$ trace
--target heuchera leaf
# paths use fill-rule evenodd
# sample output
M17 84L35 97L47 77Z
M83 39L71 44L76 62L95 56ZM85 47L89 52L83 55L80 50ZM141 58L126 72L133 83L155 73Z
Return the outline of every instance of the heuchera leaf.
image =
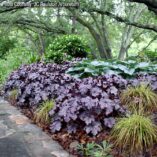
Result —
M112 128L114 126L115 122L115 118L111 117L107 118L105 118L104 121L104 125L109 128Z
M91 133L94 135L95 135L99 134L97 133L100 132L102 128L101 129L101 124L98 122L92 122L92 123L86 126L85 129L85 130L88 134Z

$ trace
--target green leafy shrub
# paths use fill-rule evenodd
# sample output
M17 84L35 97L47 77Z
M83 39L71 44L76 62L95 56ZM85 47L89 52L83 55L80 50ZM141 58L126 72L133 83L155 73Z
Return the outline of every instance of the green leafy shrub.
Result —
M157 134L156 125L152 123L152 121L148 118L141 115L134 114L126 118L122 118L117 122L112 131L111 136L115 146L120 148L124 151L129 151L130 154L135 156L138 154L143 153L143 150L146 150L151 148L157 140Z
M53 61L54 63L58 63L59 64L63 62L64 61L68 60L70 57L71 56L68 56L64 53L60 52L62 51L54 51L50 49L49 51L48 49L48 53L45 54L46 61Z
M130 56L126 58L126 61L133 60L137 62L137 63L144 62L149 62L151 61L147 58L149 57L147 57L143 54L139 53L139 54L134 56Z
M9 53L9 50L13 49L15 46L15 39L10 39L9 37L5 36L6 37L1 37L0 40L0 58L5 58L5 57L7 53L8 51Z
M78 63L78 64L73 67L68 69L67 72L69 74L75 77L82 78L88 77L91 76L96 76L106 74L117 74L123 76L124 78L133 77L138 73L140 72L143 73L153 73L157 72L157 65L145 62L137 63L137 62L132 60L126 61L110 60L110 61L92 60L94 61L87 60L85 60Z
M56 38L49 46L47 50L46 57L47 60L54 60L54 62L59 62L63 61L68 58L71 57L78 57L82 58L87 57L87 53L89 52L89 47L88 49L87 43L83 38L77 35L64 35Z
M136 55L137 59L135 60L142 61L146 61L157 62L157 50L153 51L149 50L146 50L139 52L137 56Z
M31 53L24 48L22 47L17 47L13 49L12 49L10 53L7 55L6 55L5 59L0 59L0 83L4 83L6 79L12 71L16 70L18 68L23 64L28 64L33 62L33 60L31 58Z
M133 87L129 87L121 93L120 98L122 104L127 105L130 110L134 112L134 111L141 112L150 112L154 110L155 109L157 109L157 96L148 85L144 84L139 85L141 86Z
M78 150L83 156L88 157L111 157L113 156L109 153L111 153L111 149L112 145L111 146L108 142L104 141L100 144L94 143L95 142L84 144L82 144L78 145Z
M47 124L51 123L50 122L49 111L53 108L54 104L55 103L51 100L44 102L37 110L35 113L34 120L36 123Z
M152 61L157 61L157 51L153 51L147 50L145 51L144 52L145 56L151 61L154 62Z
M137 58L135 60L139 62L150 62L150 60L147 56L147 54L146 56L144 52L139 52L137 56L134 56Z

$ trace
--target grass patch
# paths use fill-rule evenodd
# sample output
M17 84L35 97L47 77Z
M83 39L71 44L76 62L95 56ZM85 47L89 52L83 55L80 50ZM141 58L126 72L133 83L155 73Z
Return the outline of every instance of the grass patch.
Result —
M49 111L53 108L54 104L54 101L50 100L45 102L36 110L34 118L34 121L37 123L44 124L45 125L50 123Z
M151 112L155 110L156 108L157 110L157 96L148 85L142 84L140 86L134 87L129 87L124 91L122 93L120 97L121 102L123 105L127 105L130 110L130 111L135 112Z

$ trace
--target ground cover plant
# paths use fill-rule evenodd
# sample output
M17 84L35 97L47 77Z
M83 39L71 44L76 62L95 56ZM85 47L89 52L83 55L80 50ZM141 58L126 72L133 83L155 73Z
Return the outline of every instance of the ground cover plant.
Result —
M75 81L71 86L67 88L59 95L55 101L56 105L50 113L53 122L51 126L52 131L59 131L66 126L66 130L71 133L71 132L75 132L78 130L84 130L88 134L96 135L101 131L106 128L112 128L115 123L115 117L125 114L125 110L120 106L119 97L119 88L123 89L126 85L126 81L120 77L115 75L105 75L103 76L86 78L82 80Z
M74 79L70 77L65 74L64 73L67 68L73 64L68 62L61 66L62 65L52 64L47 64L40 62L42 63L37 63L28 65L24 65L16 71L13 72L7 82L5 86L5 92L9 91L10 90L17 89L18 91L17 101L19 106L24 107L30 106L35 107L41 103L45 100L56 97L58 87L61 86L66 86L66 83L70 82Z
M80 153L83 154L84 157L112 157L111 152L112 145L107 142L108 141L103 141L103 142L99 144L93 143L95 142L84 144L77 145L79 146L77 148Z

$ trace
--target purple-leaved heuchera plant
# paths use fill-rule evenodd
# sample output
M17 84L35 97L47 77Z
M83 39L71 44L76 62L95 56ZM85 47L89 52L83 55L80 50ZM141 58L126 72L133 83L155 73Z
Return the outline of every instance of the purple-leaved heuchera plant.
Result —
M56 103L55 107L49 112L52 117L52 121L51 130L55 132L56 131L60 131L63 127L70 133L75 132L82 129L88 134L97 135L101 131L108 128L112 128L115 123L115 117L120 115L125 114L125 110L120 106L119 97L119 89L125 88L127 82L119 76L113 75L106 75L102 76L96 77L91 77L80 80L76 80L68 86L64 87L55 101Z
M18 91L17 104L21 107L35 107L39 105L44 101L48 99L55 98L57 95L58 89L62 86L66 86L69 82L73 82L74 79L63 73L74 63L67 62L62 65L53 64L37 63L28 65L24 65L22 66L11 74L5 86L5 92L7 96L8 91L15 89L19 90Z
M153 91L157 92L157 74L140 74L136 75L136 77L132 79L128 80L128 84L132 86L137 86L142 83L148 84L152 89Z

